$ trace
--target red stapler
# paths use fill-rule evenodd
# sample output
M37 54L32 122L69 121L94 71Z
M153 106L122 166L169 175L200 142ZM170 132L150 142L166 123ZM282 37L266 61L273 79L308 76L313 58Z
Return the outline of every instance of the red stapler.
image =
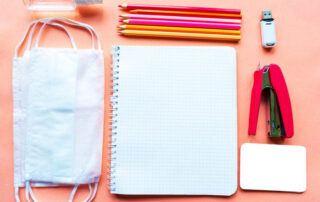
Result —
M252 89L250 110L249 121L249 135L256 135L257 122L258 118L261 95L264 90L268 90L267 95L269 95L270 107L270 119L267 124L270 124L270 132L267 134L271 137L284 137L289 138L293 136L294 132L293 119L291 103L290 99L289 94L285 80L281 70L279 66L275 64L265 65L262 69L255 71L254 76L254 84Z

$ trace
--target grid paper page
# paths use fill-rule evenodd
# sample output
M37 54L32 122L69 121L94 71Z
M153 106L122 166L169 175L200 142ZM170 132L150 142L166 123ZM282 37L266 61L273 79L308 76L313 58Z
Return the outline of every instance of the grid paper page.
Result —
M234 49L230 47L156 47L120 46L118 58L119 63L117 127L116 146L113 162L114 172L112 172L113 187L110 193L142 195L146 194L203 195L231 195L237 190L237 103L236 70L236 54Z

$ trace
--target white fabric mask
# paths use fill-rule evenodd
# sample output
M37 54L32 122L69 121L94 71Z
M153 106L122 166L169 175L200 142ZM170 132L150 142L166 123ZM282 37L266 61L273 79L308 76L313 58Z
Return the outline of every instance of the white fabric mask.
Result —
M26 186L26 197L29 202L29 195L36 201L30 186L47 186L74 185L69 201L73 200L77 187L81 184L89 184L90 193L86 201L92 201L97 190L97 186L101 172L104 112L104 59L99 38L95 31L91 26L65 18L48 18L35 21L30 24L23 39L16 48L13 64L13 89L14 111L14 181L16 200L19 201L19 187ZM39 48L39 40L46 25L62 28L68 35L74 48ZM66 24L86 29L91 33L93 49L78 49L70 33L62 24ZM31 27L27 49L21 58L17 54ZM35 43L35 47L30 50L32 38L35 28L38 24L42 24ZM96 183L92 194L91 183ZM98 46L95 50L95 38Z

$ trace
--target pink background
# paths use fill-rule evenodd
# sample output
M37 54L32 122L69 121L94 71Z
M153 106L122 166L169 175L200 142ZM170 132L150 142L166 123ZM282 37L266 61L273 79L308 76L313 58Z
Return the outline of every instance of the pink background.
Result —
M247 136L250 95L253 82L253 73L259 62L264 65L271 63L275 63L281 66L288 85L292 103L295 128L295 136L291 139L275 142L283 144L302 145L307 148L307 191L303 194L251 191L244 191L239 188L234 196L228 197L202 196L161 196L157 197L145 196L122 196L110 195L107 189L106 172L107 150L107 138L104 139L104 146L102 172L101 180L95 201L134 201L155 202L164 201L168 202L175 201L186 202L197 201L201 202L210 201L238 201L255 202L306 201L311 202L320 200L320 164L319 160L320 150L320 109L318 105L320 98L320 59L319 55L320 47L319 34L320 30L319 17L320 0L270 0L266 1L244 0L199 0L195 1L175 0L126 0L104 0L105 2L102 6L89 9L80 9L76 12L67 14L68 16L91 25L96 29L101 38L105 56L105 65L109 66L111 46L115 44L126 45L194 45L207 46L226 45L235 47L237 51L238 73L238 146L246 142L259 143L274 143L267 137L266 112L265 106L261 106L256 138ZM211 7L234 8L240 8L243 14L242 33L242 40L238 43L228 43L204 41L128 38L122 37L117 34L118 15L121 13L117 7L118 3L139 3L185 5ZM0 0L0 6L2 10L0 14L0 37L1 41L0 52L0 116L1 120L0 129L0 191L1 201L14 201L13 176L13 147L12 124L12 88L11 83L12 61L15 47L22 38L28 24L40 15L26 11L21 0ZM262 48L261 43L259 22L262 10L271 9L276 22L277 42L276 47L269 51ZM39 201L67 201L72 188L67 186L60 188L33 188L34 192ZM52 47L65 47L68 43L64 33L49 28L45 33L40 45ZM74 36L79 48L89 47L90 42L87 32L72 30ZM87 186L82 186L76 196L76 201L80 201L86 197L88 193ZM21 194L24 202L24 188ZM106 107L109 104L106 98Z

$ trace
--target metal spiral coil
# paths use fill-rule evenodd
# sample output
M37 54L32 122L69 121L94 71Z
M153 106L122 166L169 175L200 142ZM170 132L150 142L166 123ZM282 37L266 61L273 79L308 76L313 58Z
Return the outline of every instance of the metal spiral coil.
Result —
M119 78L119 64L120 48L119 46L115 46L112 51L112 62L110 74L110 81L111 79L110 87L111 89L109 93L110 93L110 108L107 114L108 122L108 143L109 141L108 156L107 172L108 180L108 187L111 193L116 191L116 174L115 176L116 168L116 162L117 134L118 112L118 94L119 88L118 90L119 84L118 82Z

